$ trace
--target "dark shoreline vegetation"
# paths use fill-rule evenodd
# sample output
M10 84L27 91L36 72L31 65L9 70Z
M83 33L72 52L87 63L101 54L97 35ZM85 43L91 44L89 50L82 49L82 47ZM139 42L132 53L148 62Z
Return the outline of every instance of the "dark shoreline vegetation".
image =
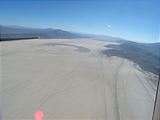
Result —
M117 56L120 57L125 58L132 61L140 66L143 70L153 73L157 75L160 73L160 43L153 43L153 47L152 44L144 44L132 42L125 42L118 45L107 45L104 47L111 48L113 49L106 49L101 52L109 57L113 56Z

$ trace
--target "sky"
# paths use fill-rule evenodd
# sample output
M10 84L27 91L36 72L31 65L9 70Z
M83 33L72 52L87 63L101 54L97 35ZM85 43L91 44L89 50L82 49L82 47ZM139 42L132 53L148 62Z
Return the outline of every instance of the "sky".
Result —
M156 0L0 0L0 25L15 25L28 27L39 28L53 28L76 32L93 34L104 35L123 38L127 40L130 40L138 42L160 42L159 36L160 30L160 1Z

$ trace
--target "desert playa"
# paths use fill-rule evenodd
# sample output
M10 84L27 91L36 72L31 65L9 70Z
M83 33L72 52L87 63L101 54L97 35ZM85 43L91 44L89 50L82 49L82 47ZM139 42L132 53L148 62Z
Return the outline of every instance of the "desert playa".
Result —
M71 119L84 120L151 120L152 118L154 98L156 88L153 82L155 75L151 73L144 71L137 65L131 61L123 58L114 56L108 57L101 52L102 50L107 49L104 45L115 44L120 44L116 42L102 41L87 38L89 39L42 39L24 40L1 42L0 45L1 51L0 55L1 63L0 62L1 70L0 92L1 98L1 115L4 120L34 119L34 115L35 111L40 110L44 111L44 119L49 120L56 119L73 120Z

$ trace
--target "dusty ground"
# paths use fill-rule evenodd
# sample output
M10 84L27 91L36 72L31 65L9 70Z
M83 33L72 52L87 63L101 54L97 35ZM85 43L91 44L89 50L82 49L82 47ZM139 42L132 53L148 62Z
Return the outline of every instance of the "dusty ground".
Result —
M3 42L0 43L1 47L1 51L0 55L1 61L1 84L0 88L1 102L1 113L2 119L34 119L34 112L40 109L44 111L44 119L82 119L89 120L87 119L118 120L151 120L155 93L155 87L150 80L152 76L151 74L147 74L143 71L139 69L130 61L116 57L108 57L100 53L101 49L106 49L102 46L109 44L118 44L114 43L87 39L57 39L59 40L51 39L31 40Z

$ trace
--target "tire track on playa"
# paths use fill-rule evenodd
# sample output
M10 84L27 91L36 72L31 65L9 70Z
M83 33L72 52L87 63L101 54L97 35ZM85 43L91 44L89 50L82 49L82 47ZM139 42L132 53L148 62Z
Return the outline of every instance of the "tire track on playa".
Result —
M24 85L23 89L27 87L28 87L27 84L28 83L29 83L34 80L36 80L36 78L32 78L34 79L31 79L20 82L14 86L7 89L1 90L0 89L0 93L5 92L6 92L17 89L17 88L22 86L23 85ZM36 50L36 47L35 49L31 43L30 45L34 52L37 57L39 53L38 52L40 51ZM64 65L62 63L61 65L57 65L53 68L57 68ZM38 79L37 80L38 82Z
M127 89L129 88L127 87L131 87L126 83L130 81L127 80L130 79L129 76L131 72L131 69L130 69L126 72L128 73L124 75L127 76L125 78L127 79L120 79L121 86L120 84L121 89L121 93L118 94L121 94L121 100L119 105L121 108L119 109L123 109L122 113L120 110L121 113L120 116L121 118L120 119L124 119L124 115L126 118L134 118L133 113L134 113L130 105L130 102ZM130 67L131 68L133 67L131 66L130 65L127 61L128 60L124 59L123 64L124 62L126 66L127 63ZM122 69L123 73L124 73L124 72ZM122 117L123 115L123 118Z
M143 87L148 95L152 103L154 100L154 99L152 95L150 93L144 82L142 80L138 75L136 71L132 69L132 70L136 77ZM151 87L151 89L152 89L152 88Z
M115 75L115 102L116 116L116 120L120 120L120 110L118 100L118 76L120 69L122 66L124 62L124 59L122 59L121 63L119 65L116 70Z
M114 77L115 75L115 89L113 95L114 93L115 99L115 106L116 114L115 112L116 120L120 120L120 109L119 111L120 107L119 109L118 96L118 76L120 69L122 66L124 62L124 60L123 58L120 64L119 64L117 68ZM98 55L99 59L99 61L102 73L101 71L102 75L102 77L104 84L103 88L104 86L104 106L105 106L104 110L106 114L105 115L105 119L107 119L107 111L106 96L105 82L104 79L105 81L104 72L104 66L103 68L104 65L103 60L103 56L104 55L100 54L100 58Z
M50 99L56 95L59 94L67 92L72 89L79 87L81 85L77 84L79 85L71 85L71 86L64 89L60 90L56 92L52 92L55 91L51 89L50 92L50 93L52 93L45 97L45 98L40 104L38 108L40 108L46 103L48 103L46 102L50 100L48 99ZM70 82L71 84L72 79L71 79L70 78L73 76L73 72L77 70L79 68L80 64L79 65L77 61L77 65L69 72L61 76L61 78L65 78L66 75L68 78L69 80L70 79Z
M58 92L52 92L55 90L50 90L50 93L52 94L47 95L45 98L40 104L38 108L40 108L46 103L47 103L48 100L54 96L58 94L59 94L69 91L69 90L74 88L78 85L70 87L57 91ZM65 75L62 76L65 76L73 73L71 72Z
M13 90L17 88L25 83L27 83L33 80L28 80L26 81L21 82L14 86L7 89L1 90L0 93L5 92L9 92L7 91ZM32 50L33 50L33 52L37 54L35 49L32 44L28 44L30 45ZM24 87L23 86L23 88L24 88Z
M38 79L34 78L32 79L31 79L20 82L14 86L7 89L1 90L0 89L0 93L4 92L2 93L6 92L10 92L9 91L17 89L17 88L22 86L23 85L24 85L23 89L28 87L27 84L28 83L29 83L34 80L37 80L38 82ZM37 57L40 51L36 49L36 47L32 44L28 44L32 47L31 48L35 54L36 58ZM60 68L58 67L63 66L63 64L59 65L54 66L54 68ZM46 78L47 80L48 77L43 78L45 79ZM33 57L33 59L34 59L34 58Z
M67 92L72 89L76 88L78 85L75 85L77 86L73 86L62 90L60 90L56 92L52 92L54 93L50 94L47 96L45 98L40 104L38 108L41 109L43 105L46 105L44 104L48 102L46 101L48 101L53 97L56 95Z
M145 75L146 75L146 79L149 79L148 83L147 81L146 81L155 92L156 90L156 86L153 82L152 79L153 79L149 74L151 73L147 73L149 72L143 70L142 68L138 68L138 64L137 66L134 62L135 66L134 64L135 69L136 69L141 72ZM158 75L154 80L156 79L158 82Z
M103 95L104 107L104 111L105 115L104 116L106 120L107 120L107 106L106 101L107 103L106 98L106 92L105 83L104 78L105 80L104 73L104 69L103 64L104 66L102 55L101 53L99 57L98 55L98 61L100 62L98 62L100 65L101 73L102 73L103 87Z
M43 100L43 104L42 102L39 108L43 106L44 103L45 105L45 102L50 101L48 100L55 96L59 94L63 94L64 93L72 90L76 88L79 88L84 86L82 83L81 83L74 85L62 90L58 91L55 93L49 95L47 99L46 98L44 102ZM78 64L73 71L78 71L80 64ZM54 112L53 111L49 113L48 114L49 117L52 113L52 116ZM88 85L93 84L93 81L91 82L87 85L84 85L86 86L90 86ZM71 78L72 78L72 76L68 77ZM78 63L80 62L79 60ZM94 81L96 81L95 79Z

